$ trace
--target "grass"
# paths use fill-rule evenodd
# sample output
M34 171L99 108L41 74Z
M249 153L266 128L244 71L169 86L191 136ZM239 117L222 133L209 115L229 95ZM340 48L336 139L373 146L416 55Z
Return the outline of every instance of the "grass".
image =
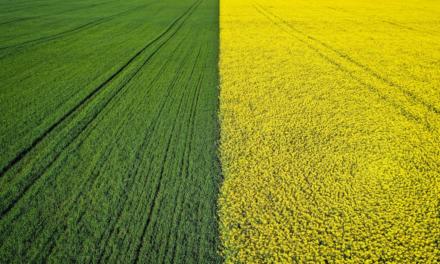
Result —
M0 262L132 262L136 263L219 262L216 214L216 203L220 173L216 158L218 91L217 63L218 51L218 2L205 0L161 1L46 1L30 1L0 2L0 78L2 85L0 89L0 221Z
M440 98L438 93L440 70L439 2L429 1L367 1L343 0L339 1L223 0L221 4L220 61L221 91L220 95L221 157L224 180L220 196L220 228L226 263L436 263L440 258L439 176L440 168Z

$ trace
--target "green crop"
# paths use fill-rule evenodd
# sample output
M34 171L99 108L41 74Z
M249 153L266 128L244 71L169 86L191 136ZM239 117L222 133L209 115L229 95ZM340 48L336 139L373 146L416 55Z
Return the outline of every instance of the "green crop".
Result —
M218 262L217 245L216 203L220 170L216 159L218 91L218 2L205 0L125 1L64 1L0 1L0 123L0 262L114 262L155 262Z

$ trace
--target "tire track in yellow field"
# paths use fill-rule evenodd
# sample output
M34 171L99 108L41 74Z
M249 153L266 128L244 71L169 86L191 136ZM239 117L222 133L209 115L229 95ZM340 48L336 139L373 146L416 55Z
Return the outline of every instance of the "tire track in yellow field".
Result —
M318 53L320 57L337 67L340 70L348 74L355 80L367 88L396 109L407 119L423 125L428 131L438 131L435 120L439 120L440 116L440 109L432 104L427 102L401 86L376 72L367 66L355 60L347 54L295 28L285 20L264 8L259 3L254 3L255 9L285 32L296 39L305 44L311 49ZM373 78L377 81L372 83L370 78L362 78L362 74ZM425 119L429 115L433 121ZM395 93L387 92L391 88Z
M438 190L435 179L440 165L436 160L440 109L435 97L430 97L420 91L421 84L403 76L399 70L411 72L436 58L437 53L419 49L403 54L414 41L402 42L400 46L390 45L390 53L388 57L379 49L365 50L361 49L386 41L394 44L402 39L402 32L379 22L383 29L369 28L369 15L374 16L375 22L386 19L389 9L372 9L363 18L353 11L363 4L352 0L338 3L348 14L335 14L327 10L328 1L275 1L253 0L241 2L225 0L222 8L221 43L221 100L220 114L222 125L221 155L223 166L224 180L219 199L219 211L223 254L227 263L269 263L398 262L419 262L433 260L439 254L434 250L438 231ZM402 8L401 20L412 19L409 8L396 1L396 8ZM427 79L436 72L431 66L419 70ZM430 83L425 84L429 95L432 91ZM374 52L371 61L363 57ZM420 33L411 33L418 38ZM369 35L380 32L377 36Z

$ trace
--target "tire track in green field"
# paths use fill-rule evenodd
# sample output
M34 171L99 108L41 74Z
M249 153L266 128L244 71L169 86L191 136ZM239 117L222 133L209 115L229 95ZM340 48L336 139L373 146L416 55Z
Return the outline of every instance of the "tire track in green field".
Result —
M169 158L171 142L175 134L174 132L176 128L178 115L181 110L183 102L184 97L182 96L178 107L178 111L174 119L173 124L167 144L166 143L165 154L161 163L161 167L158 180L157 179L158 183L155 188L152 199L150 203L150 207L147 214L145 223L141 234L140 239L136 247L135 252L134 263L139 263L140 252L142 248L146 233L148 227L149 227L154 209L156 209L157 197L161 188L164 174L165 166ZM178 81L176 77L170 88L174 87ZM162 112L164 108L166 100L164 100L161 108L159 112ZM169 89L166 98L169 98L171 89Z
M3 22L0 22L0 26L1 26L17 22L20 22L30 20L35 18L39 18L36 16L32 17L28 17L20 18L15 18L15 19Z
M173 90L184 75L185 65L191 54L189 49L187 54L183 55L183 59L179 65L178 70L174 77L171 81L167 88L164 96L156 110L153 112L156 112L155 116L151 122L151 124L147 131L149 131L145 135L143 142L146 144L144 150L148 150L151 149L153 141L152 141L155 130L158 129L161 123L161 119L165 113L167 103L170 103L170 98L172 90ZM134 175L141 176L138 171L139 167L138 167ZM148 175L150 174L151 164L146 174ZM146 196L144 192L139 196L143 197ZM137 208L142 203L138 200ZM138 157L138 159L142 159L143 155ZM136 198L134 195L129 198ZM149 214L152 212L146 210ZM147 191L147 189L143 189L143 191ZM147 219L151 219L149 216ZM114 223L118 225L118 222ZM177 123L175 121L173 124ZM144 240L142 238L141 242Z
M157 128L159 124L159 120L161 116L164 109L165 103L167 101L163 101L162 105L160 106L159 111L147 129L141 145L140 146L137 151L136 158L137 163L135 163L134 171L130 177L130 179L132 175L133 177L137 176L139 171L140 165L142 163L144 155L146 150L149 149L152 137L151 136ZM107 245L109 238L113 236L116 224L118 223L125 207L125 202L126 204L128 197L128 193L124 200L122 206L119 206L120 210L119 210L115 219L111 226L109 231L109 235L104 242L104 245ZM101 262L104 254L104 250L103 250L97 262ZM183 69L183 62L179 69ZM185 59L182 61L184 62L187 60ZM180 44L176 47L179 48ZM175 86L175 83L171 84Z
M188 142L185 147L185 151L183 155L182 162L179 172L178 178L185 176L186 177L190 176L189 167L190 156L192 153L192 148L191 148L194 135L195 122L196 118L197 107L200 95L201 85L203 81L203 72L202 72L197 82L192 101L189 120L187 121L188 127L189 132L187 137L186 142ZM170 263L174 263L176 257L177 247L177 241L176 241L180 234L179 233L181 221L182 213L182 209L176 211L178 204L180 194L184 195L185 194L182 189L183 182L180 182L177 194L174 202L175 206L174 212L178 211L177 223L174 223L176 227L177 231L175 235L176 238L174 242L173 248L171 252L171 258ZM168 248L168 244L171 239L173 233L170 228L168 235L166 250ZM165 250L164 258L161 263L166 263L165 259L168 255ZM182 201L182 207L184 201ZM185 171L185 173L182 172Z
M59 2L43 3L36 5L26 5L30 3L33 4L36 2L25 1L27 2L18 3L14 3L14 4L16 8L11 10L3 9L1 10L6 12L3 13L19 12L20 11L27 11L31 10L34 11L34 9L38 7L42 7L59 8ZM75 1L75 3L87 4L91 1L84 0L82 1ZM102 2L102 4L116 1L118 0L109 0L111 1ZM51 14L46 14L46 16L55 15L57 14L55 13L49 13ZM16 6L20 4L21 4L25 6ZM69 11L75 11L74 8ZM75 7L78 8L84 7L82 6L80 7ZM81 2L85 2L86 3L81 3ZM93 4L91 5L95 5L97 4ZM101 3L96 3L99 4ZM63 12L65 11L60 11Z
M261 14L271 21L281 29L299 41L305 44L309 48L317 53L322 58L335 66L340 70L348 74L353 79L365 87L371 92L375 94L384 101L392 106L406 118L410 121L413 121L424 126L427 130L431 131L436 129L422 117L405 108L404 105L386 95L378 88L359 77L354 72L330 57L331 56L317 46L309 42L311 40L334 53L341 59L363 71L369 76L384 83L387 86L402 94L408 100L420 106L426 110L436 115L440 114L440 110L438 108L404 88L381 75L365 65L358 62L348 55L313 37L301 31L294 28L287 22L261 6L255 2L255 9ZM291 32L292 31L303 36L303 38L299 37ZM283 28L283 26L288 28Z
M115 0L111 0L113 1L108 1L100 3L92 4L85 6L78 7L58 12L48 14L37 16L28 17L20 18L16 18L8 21L2 22L0 22L0 26L1 25L9 24L17 22L30 20L34 19L38 19L51 16L57 16L71 12L95 7L113 2L117 1Z
M74 141L108 104L125 86L158 51L168 41L173 37L183 24L191 13L196 9L193 8L197 5L192 5L188 10L171 23L165 31L147 44L144 48L139 51L125 64L117 71L111 75L108 79L95 89L86 97L82 100L44 133L33 142L30 147L26 148L11 162L0 172L0 177L4 176L12 167L19 162L34 148L42 141L53 131L73 114L81 108L82 109L84 104L88 104L93 99L96 94L120 74L137 58L152 45L158 41L167 34L170 33L171 35L161 43L158 49L154 50L152 54L148 57L139 68L132 73L128 80L124 82L116 92L105 102L103 107L97 112L83 125L79 124L82 127L74 129L74 130L79 132L74 133L66 144L58 150L54 157L47 165L42 167L37 173L34 169L32 172L31 180L25 186L21 192L13 199L6 204L0 204L0 219L10 211L18 201L40 177L58 158L62 151ZM8 197L12 197L9 194Z
M157 207L159 211L161 206L156 207L157 203L157 198L159 193L161 189L162 184L164 175L165 164L168 159L170 143L175 135L174 130L176 129L177 119L181 110L183 102L184 96L182 96L179 104L178 111L173 122L173 126L170 135L167 145L164 158L161 163L162 165L161 170L159 174L158 183L154 191L153 197L150 203L150 208L148 209L148 213L146 218L146 222L143 228L141 238L136 248L135 263L139 263L139 257L140 253L147 230L151 222L152 214L155 210ZM185 86L185 90L187 90L190 83L191 79L194 74L196 65L199 59L200 53L200 48L193 64L193 67L189 76L187 84ZM160 111L162 111L165 105L165 101L162 106ZM169 98L170 89L167 96Z
M24 48L32 47L41 44L45 44L49 42L79 33L97 26L111 21L117 17L122 16L120 15L125 15L134 11L139 11L140 9L153 4L154 3L150 3L134 7L136 8L131 8L125 11L121 12L102 18L97 19L81 25L52 35L46 36L16 44L8 46L0 47L0 51L3 50L7 50L12 49L13 51L5 54L0 57L0 60L12 55Z
M160 22L146 40L135 41L138 48L124 54L126 62L113 69L92 85L82 97L78 96L73 105L55 116L28 144L21 148L22 156L10 167L0 172L0 262L21 261L39 263L67 261L101 263L126 262L190 262L217 263L220 259L216 252L217 234L215 228L215 197L217 192L217 170L210 163L215 161L214 140L216 113L216 86L217 78L213 67L216 62L213 58L218 46L214 39L216 23L209 16L217 4L202 0L189 0L172 12L166 12L168 19L152 20ZM132 19L140 20L140 13Z
M192 97L193 99L191 104L190 111L189 120L185 122L188 124L187 129L189 132L187 135L185 142L186 142L183 155L179 166L180 169L177 178L185 177L186 178L189 174L189 162L191 153L191 149L192 141L194 134L194 127L196 108L199 99L200 93L200 89L202 82L202 77L200 77L196 84L196 88ZM180 230L180 223L182 212L181 207L178 211L179 201L182 194L183 196L182 187L183 183L182 180L179 184L178 190L173 203L175 206L172 219L173 219L173 223L177 230ZM174 242L173 250L171 252L171 263L174 263L175 256L177 243ZM167 249L171 239L173 233L171 228L168 233L167 243L164 249ZM197 61L201 51L201 46L196 60ZM163 257L165 258L168 255L166 250ZM176 214L177 210L177 219L175 221ZM164 258L161 262L165 262ZM178 231L174 236L177 236ZM203 76L203 73L200 75Z
M144 162L145 151L151 149L153 141L153 135L157 128L158 129L161 123L162 118L165 113L165 105L170 102L170 97L172 89L177 87L176 85L183 74L184 67L183 67L187 60L190 53L184 55L181 64L177 67L178 71L176 72L175 77L168 86L166 93L166 95L162 96L164 98L160 103L157 109L152 112L156 113L147 129L142 142L143 142L141 146L138 150L138 155L136 155L136 163L135 172L131 175L135 177L143 176L139 173L140 165ZM124 201L124 206L121 207L116 220L112 226L110 235L106 238L105 245L109 243L108 239L114 237L114 233L116 226L119 222L123 212L127 208L131 208L130 206L126 206L125 207L125 203L130 202L132 198L136 198L143 197L144 193L138 197L132 195L128 195ZM101 252L100 261L105 263L109 262L108 259L112 256L112 252L108 253L111 255L104 256L105 252ZM144 185L139 182L140 178L133 179L139 183L137 184ZM143 188L144 192L147 188ZM148 170L147 174L151 173ZM103 257L105 259L102 261Z
M15 12L20 11L26 10L32 8L39 7L48 6L48 4L43 4L39 5L30 7L24 6L26 7L21 7L11 10L6 10L6 12L5 13ZM5 10L1 10L4 11L5 11Z
M69 205L73 208L66 210L66 213L62 219L66 219L71 210L76 206L79 200L85 193L85 192L90 193L94 184L99 176L102 169L108 157L111 153L115 146L115 144L109 144L107 147L105 152L101 158L100 157L101 162L98 162L93 170L92 178L83 184L88 186L82 186L80 192L75 196L74 201ZM51 254L56 245L57 239L66 231L67 227L67 223L65 222L62 227L59 233L55 232L51 238L47 242L51 245L46 253L48 253L44 256L43 260L47 259ZM132 169L128 174L127 178L132 180L132 176L137 174L139 166L142 161L139 158L146 149L145 142L143 142L137 150L136 159L138 162L134 163ZM119 125L116 133L115 138L119 138L120 137L124 127L128 125L128 119L127 119ZM168 64L168 61L164 63L164 64L151 82L147 87L151 87L161 74ZM119 218L120 213L124 207L123 205L117 207L121 209L120 210L115 219L116 222ZM75 221L78 225L81 221L85 211L83 211L80 217ZM78 149L80 145L84 142L87 137L84 137L75 149ZM110 229L109 233L112 234L112 230L114 229L113 225L110 222ZM98 258L98 262L102 262L101 261L103 250L101 256ZM149 134L146 134L144 141L148 139ZM175 52L179 46L183 41L182 39L177 48L172 52ZM89 133L93 131L93 128L89 129ZM134 169L135 170L134 174L130 172ZM132 112L131 110L127 109L127 112ZM133 179L130 184L134 184ZM134 106L130 105L132 109ZM154 121L153 124L157 124ZM155 119L157 120L159 117ZM103 239L102 237L100 241Z
M16 164L19 162L36 146L48 135L56 128L79 109L90 102L94 97L98 93L115 79L127 68L140 56L150 47L171 31L177 24L177 28L168 40L172 37L183 24L178 24L184 17L194 11L194 4L189 9L176 19L160 34L151 41L149 42L133 56L115 72L102 83L97 87L70 110L38 137L29 146L18 153L15 158L8 162L7 165L0 170L0 178ZM0 213L1 218L2 213Z
M74 199L69 205L70 209L66 209L65 215L60 219L66 219L71 210L73 210L79 201L86 193L90 193L92 187L98 179L104 166L105 166L105 162L111 153L115 146L115 144L109 144L92 171L91 177L78 189L82 190L76 195ZM60 231L57 229L47 241L47 245L49 245L49 251L43 251L45 254L43 259L49 258L51 252L56 245L56 239L62 235L66 230L67 226L67 222L64 222ZM129 120L127 117L119 126L114 137L116 139L120 137L124 127L128 124ZM72 152L78 149L85 141L93 131L97 124L95 126L87 129L88 132L77 145ZM80 217L75 221L78 225L84 215L85 211L82 211ZM38 234L39 230L36 230L35 233ZM160 73L160 70L159 72L156 77L158 77ZM127 109L128 113L132 111ZM70 155L66 154L66 158ZM149 84L152 85L154 81L154 79L153 82ZM130 110L133 106L131 104ZM63 165L58 165L61 167ZM40 230L43 228L41 226Z
M145 188L143 188L141 194L134 193L129 199L133 199L137 200L137 205L132 205L134 206L127 205L128 208L133 208L133 207L137 208L142 204L150 204L150 209L146 208L141 210L148 212L148 216L144 219L147 219L148 224L149 224L152 219L152 212L153 214L155 210L156 212L156 216L159 211L158 211L153 208L153 207L158 204L154 201L158 200L153 198L155 197L157 198L158 191L151 195L154 197L145 201L143 201L138 198L141 197L146 197L145 191L149 190ZM164 172L162 171L164 168L164 164L163 166L161 165L161 173L159 173L159 175L163 175L154 183L150 183L157 186L159 185L157 184L163 185L164 183L162 181ZM160 115L158 115L156 119L157 119L161 116L165 106L166 101L163 101L162 105L158 110ZM144 223L144 228L142 232L142 237L145 237L146 231L150 227ZM151 167L149 167L148 171L142 174L148 175L151 175L152 171L151 172ZM171 135L177 134L176 135L180 134L180 132L175 128L174 129L175 133L171 133ZM143 184L139 183L138 185L147 186L150 184ZM107 262L109 261L107 256L107 258L105 258L103 262ZM154 124L158 123L159 120L158 120L151 122ZM149 145L145 147L149 150L152 146ZM177 79L172 82L174 82L173 87L177 83ZM178 76L183 75L180 73L175 74ZM171 91L170 89L167 93L169 95ZM188 87L184 89L190 88L192 86L186 86ZM170 155L168 150L166 155ZM156 208L161 209L161 205ZM140 243L146 239L141 239ZM174 118L179 118L176 120L181 120L180 118L176 117ZM173 122L171 123L177 123L177 121ZM179 68L183 68L181 65ZM160 187L156 187L154 188L159 188L160 190ZM140 245L141 249L143 245ZM166 96L164 97L168 97L170 96ZM159 163L163 164L163 162ZM153 239L155 238L151 238L149 239ZM186 61L186 59L183 60ZM178 111L181 112L183 111ZM139 247L139 243L138 246Z

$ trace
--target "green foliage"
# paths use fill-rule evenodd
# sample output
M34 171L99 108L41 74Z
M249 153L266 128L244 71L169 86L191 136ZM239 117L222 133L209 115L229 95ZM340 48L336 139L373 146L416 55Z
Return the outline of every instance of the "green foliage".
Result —
M213 263L220 261L217 251L216 203L219 177L216 155L218 92L217 60L218 54L218 2L205 0L125 1L45 1L0 2L0 123L0 262L53 262L156 263L160 262Z

